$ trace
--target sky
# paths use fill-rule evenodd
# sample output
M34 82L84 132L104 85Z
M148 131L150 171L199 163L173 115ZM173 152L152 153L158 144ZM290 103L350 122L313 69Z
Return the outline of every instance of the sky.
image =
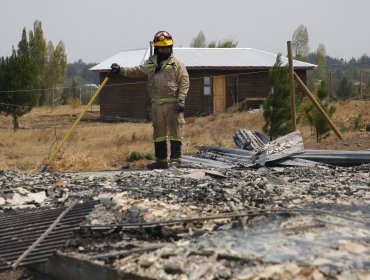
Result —
M0 30L0 57L11 55L12 46L17 47L24 27L28 31L32 30L35 20L41 20L45 39L53 42L54 46L60 41L64 41L68 62L72 63L80 59L86 63L98 63L122 51L148 47L155 33L160 30L166 30L173 36L175 47L189 47L192 40L200 31L204 32L207 41L230 39L238 41L238 47L253 48L273 53L287 55L287 41L291 40L294 32L301 24L308 29L310 52L315 52L320 43L325 45L327 55L348 60L353 57L358 58L365 54L370 55L370 25L369 20L370 0L253 0L181 0L104 0L0 0L1 5Z

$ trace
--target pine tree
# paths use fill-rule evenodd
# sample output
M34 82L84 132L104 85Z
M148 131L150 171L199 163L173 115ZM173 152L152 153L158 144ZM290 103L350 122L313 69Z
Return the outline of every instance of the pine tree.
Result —
M19 128L18 118L28 112L30 112L37 101L37 97L32 90L33 81L34 65L27 59L18 55L13 51L13 55L9 57L1 59L0 70L0 83L2 86L2 90L0 94L0 112L6 116L10 115L13 119L13 124L14 130Z
M325 119L322 115L314 106L311 102L307 101L307 102L304 106L304 110L306 118L313 129L316 135L316 142L320 142L322 138L328 135L331 129L329 125ZM321 106L328 116L332 117L336 110L335 106L328 103L330 93L328 88L326 85L325 81L321 81L321 83L316 95L316 98L319 102Z
M345 100L351 97L352 95L352 86L351 82L348 81L346 77L343 77L340 81L338 86L336 92L337 97L342 100Z
M290 99L289 71L287 67L282 67L281 53L279 53L276 60L274 66L270 69L269 74L269 78L271 85L271 90L268 96L264 102L264 111L263 115L265 119L265 124L263 127L263 131L268 134L270 140L273 140L280 136L284 135L292 131Z
M17 52L18 56L29 60L30 58L30 49L28 40L27 35L26 28L24 28L22 32L22 36L21 40L18 45L18 49Z

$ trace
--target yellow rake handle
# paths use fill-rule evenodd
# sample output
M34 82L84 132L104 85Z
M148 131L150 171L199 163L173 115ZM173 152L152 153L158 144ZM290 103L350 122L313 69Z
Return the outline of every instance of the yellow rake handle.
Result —
M53 153L48 160L43 168L40 172L40 173L44 173L52 161L63 145L67 140L70 136L84 115L88 109L93 103L96 98L99 94L101 90L105 85L109 79L110 75L114 72L111 70L98 88L93 96L88 103L84 108L78 117L66 134L63 139L56 148Z

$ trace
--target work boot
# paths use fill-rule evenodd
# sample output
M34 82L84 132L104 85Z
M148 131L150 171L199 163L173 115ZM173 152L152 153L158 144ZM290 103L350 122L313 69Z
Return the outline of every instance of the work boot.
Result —
M171 160L169 164L169 167L172 167L181 168L181 160L179 159L177 160Z
M157 161L147 165L147 168L151 170L156 169L166 169L168 168L167 153L167 141L161 141L159 142L154 142L155 154L156 160Z
M168 169L169 167L168 161L166 161L158 160L154 162L146 165L147 169L151 170L158 169Z
M170 141L171 145L171 149L170 162L170 167L177 167L177 168L181 167L181 155L182 155L181 151L182 143L181 141L172 140Z

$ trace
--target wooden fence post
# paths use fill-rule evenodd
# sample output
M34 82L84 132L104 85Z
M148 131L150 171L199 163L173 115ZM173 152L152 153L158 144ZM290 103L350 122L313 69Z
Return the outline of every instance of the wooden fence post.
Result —
M294 80L294 70L292 54L291 41L287 41L288 55L289 68L290 82L290 93L291 111L292 127L293 131L296 131L296 108L295 99Z

